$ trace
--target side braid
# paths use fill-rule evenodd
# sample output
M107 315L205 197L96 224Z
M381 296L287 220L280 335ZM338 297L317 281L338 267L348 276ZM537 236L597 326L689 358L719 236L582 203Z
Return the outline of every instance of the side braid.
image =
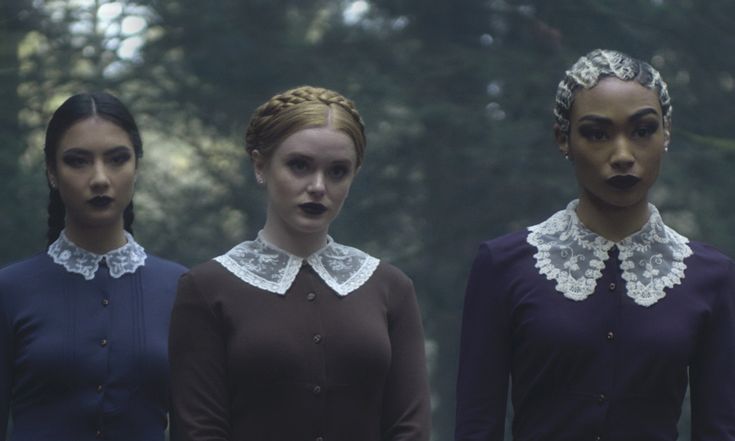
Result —
M49 193L49 200L47 208L48 215L47 224L48 227L47 232L47 245L51 245L59 236L65 225L65 207L58 190L54 188L50 188Z

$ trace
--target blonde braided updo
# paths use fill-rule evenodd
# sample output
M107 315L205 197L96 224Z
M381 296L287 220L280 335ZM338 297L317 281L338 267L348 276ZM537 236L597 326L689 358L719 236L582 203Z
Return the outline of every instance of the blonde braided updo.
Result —
M300 86L275 95L256 109L249 122L245 135L246 149L251 158L254 151L258 151L265 159L270 158L274 150L287 138L300 130L315 127L329 127L344 133L349 136L355 146L357 155L357 168L362 163L366 142L363 121L353 102L337 92L323 88L308 86Z

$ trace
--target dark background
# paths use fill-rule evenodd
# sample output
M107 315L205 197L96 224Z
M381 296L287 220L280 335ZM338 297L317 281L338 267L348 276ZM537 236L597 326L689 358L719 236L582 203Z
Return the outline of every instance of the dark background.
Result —
M131 108L144 132L145 152L136 197L136 236L150 252L191 265L221 253L258 232L264 218L264 199L255 185L242 143L244 125L256 106L278 91L305 83L333 88L355 100L368 126L367 160L331 233L340 242L356 246L399 266L414 279L423 313L430 361L434 411L434 440L451 440L458 336L465 279L478 242L541 221L575 197L576 185L570 168L558 152L552 138L552 110L555 88L564 70L581 55L597 47L617 49L652 63L668 81L674 105L672 142L661 178L651 194L668 224L690 238L713 243L729 255L735 253L735 210L732 203L735 132L732 108L735 96L735 1L611 0L504 1L500 0L297 0L160 0L141 2L90 0L3 0L0 4L0 170L4 197L0 198L0 265L44 249L46 189L43 168L43 129L52 111L69 95L87 89L106 89L120 96ZM689 439L687 408L680 423L683 441Z

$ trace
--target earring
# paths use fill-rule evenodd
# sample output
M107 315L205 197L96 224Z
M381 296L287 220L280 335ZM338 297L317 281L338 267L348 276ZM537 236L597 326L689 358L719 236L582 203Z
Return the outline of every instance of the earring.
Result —
M256 181L259 185L263 185L264 184L264 180L262 176L260 175L256 175Z
M668 152L669 148L668 146L669 145L665 146L664 151L667 152Z

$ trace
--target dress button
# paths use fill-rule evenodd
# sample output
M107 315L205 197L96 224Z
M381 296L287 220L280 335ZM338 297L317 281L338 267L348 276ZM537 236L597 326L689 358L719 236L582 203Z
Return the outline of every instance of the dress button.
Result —
M318 437L317 438L316 436L315 441L324 441L324 438L320 436Z
M106 298L104 299L103 299L101 303L102 303L102 306L108 306L110 304L110 300Z
M606 401L606 397L605 394L599 394L597 398L597 402L600 404L604 403Z
M314 385L313 392L316 396L317 395L321 393L321 387L319 385L316 385L315 387Z
M95 434L95 437L99 439L103 438L102 437L102 432L101 430L97 430Z
M601 435L600 437L599 435L595 437L595 441L601 441L602 437L601 439Z
M314 301L316 298L316 294L313 292L309 292L307 295L307 300L310 301Z
M609 285L609 289L610 291L614 291L616 288L616 284L613 282L612 281Z
M615 337L613 332L611 331L610 330L607 334L607 339L610 340L614 340L614 336Z
M313 342L317 344L321 342L322 340L322 336L319 334L315 334L313 337Z
M102 347L106 347L108 344L108 340L106 339L102 339L100 342L100 346Z
M96 390L97 393L101 393L103 391L103 387L100 383L100 385L97 385Z

